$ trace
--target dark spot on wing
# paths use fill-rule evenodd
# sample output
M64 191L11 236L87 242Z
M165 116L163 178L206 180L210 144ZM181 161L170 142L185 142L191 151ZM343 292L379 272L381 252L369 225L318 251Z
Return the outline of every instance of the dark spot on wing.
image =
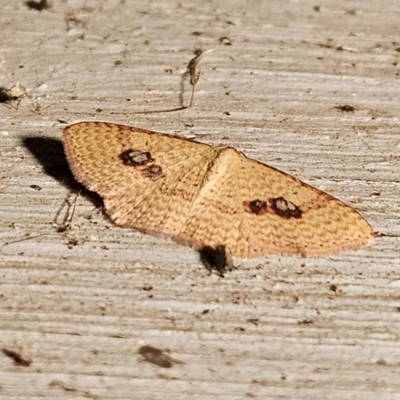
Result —
M153 162L154 161L152 157L151 156L150 152L143 152L139 150L130 149L123 152L119 156L122 161L124 165L135 167L143 166Z
M293 218L298 219L302 217L302 212L300 208L293 203L287 200L283 197L279 197L277 198L273 198L269 199L270 206L273 212L277 215L283 218Z
M133 149L129 149L121 153L119 156L124 165L133 167L142 173L143 177L148 178L155 181L165 176L161 166L156 164L150 152L146 152L138 150Z
M160 178L164 177L164 175L161 166L154 164L153 164L143 169L143 175L146 177L151 179L152 180L156 180Z
M243 205L246 212L251 213L257 215L262 215L266 213L268 207L266 202L262 200L256 199L257 200L247 201L243 201Z

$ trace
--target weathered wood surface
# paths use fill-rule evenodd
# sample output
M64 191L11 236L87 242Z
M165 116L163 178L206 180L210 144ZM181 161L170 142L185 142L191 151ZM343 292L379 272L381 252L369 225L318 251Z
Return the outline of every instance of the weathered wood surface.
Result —
M399 188L400 10L398 1L263 1L197 2L157 1L56 1L53 10L36 11L21 1L0 0L0 55L2 59L0 85L9 88L18 81L29 89L29 97L22 100L17 110L0 104L0 342L2 349L15 350L21 345L31 352L31 366L18 365L0 352L0 399L72 398L119 399L239 399L248 398L271 399L398 399L400 395L400 333ZM314 259L279 257L235 261L237 268L223 279L208 273L192 250L166 240L115 227L103 214L96 198L79 196L72 229L63 233L56 229L67 209L63 205L77 189L66 164L60 141L63 126L79 120L104 120L192 137L210 144L228 144L327 191L359 209L381 235L371 247L337 256ZM196 48L216 49L205 57L193 108L178 112L151 114L132 114L141 110L170 108L180 105L181 75ZM173 359L183 361L168 369L146 362L137 350L145 344L165 350ZM343 112L334 107L346 105L355 107L354 112ZM230 47L219 42L224 35L233 40ZM191 96L186 85L185 102Z

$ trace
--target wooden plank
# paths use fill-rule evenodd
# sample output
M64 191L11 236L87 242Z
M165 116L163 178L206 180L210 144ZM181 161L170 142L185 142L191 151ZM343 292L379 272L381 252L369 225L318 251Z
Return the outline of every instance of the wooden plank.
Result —
M0 193L0 341L2 349L18 351L20 344L29 350L33 363L22 367L0 352L0 399L44 398L149 399L233 399L254 398L398 399L399 375L399 201L398 124L400 35L398 28L400 13L397 0L318 2L319 7L313 1L223 2L106 2L78 1L56 2L52 10L32 10L23 2L9 2L1 7L0 27L2 33L0 85L9 88L18 81L29 89L29 97L22 100L18 109L0 105L1 168ZM332 193L362 211L380 236L372 247L338 256L313 259L278 257L234 261L237 268L223 279L206 272L196 253L171 241L116 227L103 214L98 199L85 195L79 196L72 231L60 232L57 225L65 214L64 202L77 187L67 167L60 140L64 125L81 120L106 120L195 138L206 143L229 145ZM182 73L196 48L215 50L204 58L193 108L174 113L138 114L134 112L179 106ZM142 345L155 346L181 362L166 369L148 362L137 352ZM334 107L352 105L355 112L343 112ZM220 37L230 37L232 46L220 44ZM186 83L185 102L191 95Z

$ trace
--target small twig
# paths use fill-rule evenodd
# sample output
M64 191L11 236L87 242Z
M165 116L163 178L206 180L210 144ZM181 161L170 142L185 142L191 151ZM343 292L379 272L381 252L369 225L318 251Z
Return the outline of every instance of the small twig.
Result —
M73 226L72 227L72 222L75 212L76 208L77 200L81 192L81 190L79 190L76 195L72 202L70 203L68 198L66 199L65 199L64 203L60 208L55 217L53 221L58 227L58 231L60 232L64 232L68 230L72 230ZM67 210L65 214L61 224L60 225L57 223L57 219L61 211L64 207L65 204L67 204Z
M29 351L27 347L26 346L21 344L17 348L17 350L11 350L4 348L2 350L3 354L12 359L13 359L16 364L23 366L28 366L32 363L32 359Z
M191 96L190 100L189 105L186 106L182 104L183 103L182 98L181 101L181 106L179 107L166 109L156 110L148 110L129 113L132 115L141 114L152 114L159 113L174 112L184 110L191 107L193 104L195 88L200 79L201 71L198 66L200 62L204 55L213 51L213 49L209 49L204 51L198 50L195 52L196 56L188 63L186 70L183 76L183 80L186 76L190 76L190 83L192 86ZM125 112L112 112L113 115L118 114L125 114ZM183 87L181 92L180 97L181 98L183 93Z
M206 53L209 53L213 51L213 49L207 49L209 50L202 51L200 50L196 51L196 57L193 58L189 63L186 70L185 75L189 75L190 77L190 83L192 86L192 90L190 102L188 107L191 107L193 103L195 88L200 79L201 71L198 67L199 63Z
M169 109L151 110L140 111L136 112L132 112L128 113L131 115L142 114L153 114L157 113L174 112L183 110L188 108L188 106L182 106L178 107ZM122 114L126 114L126 112L112 112L109 114L115 115Z
M18 239L4 243L2 246L3 247L13 244L18 243L32 239L33 239L44 236L44 234L41 234L37 235L33 235L29 236L19 239Z
M74 199L72 203L72 209L70 215L69 219L67 213L63 222L67 229L72 229L72 223L76 208L77 200L81 192L81 190L79 190ZM71 208L68 210L69 211Z

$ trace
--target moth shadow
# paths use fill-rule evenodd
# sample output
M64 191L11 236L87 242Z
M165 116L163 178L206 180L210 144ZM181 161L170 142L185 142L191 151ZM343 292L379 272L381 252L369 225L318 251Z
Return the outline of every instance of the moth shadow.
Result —
M224 245L220 245L215 247L206 246L202 248L197 252L199 252L200 260L202 263L210 273L214 273L223 278L225 275L225 273L232 271L234 268L232 257L227 249Z
M96 207L103 205L103 203L100 196L93 192L89 191L83 187L80 183L76 181L70 169L66 158L61 140L44 137L22 137L22 143L31 153L42 166L45 173L55 179L70 191L76 193L80 191L82 196L89 199Z

